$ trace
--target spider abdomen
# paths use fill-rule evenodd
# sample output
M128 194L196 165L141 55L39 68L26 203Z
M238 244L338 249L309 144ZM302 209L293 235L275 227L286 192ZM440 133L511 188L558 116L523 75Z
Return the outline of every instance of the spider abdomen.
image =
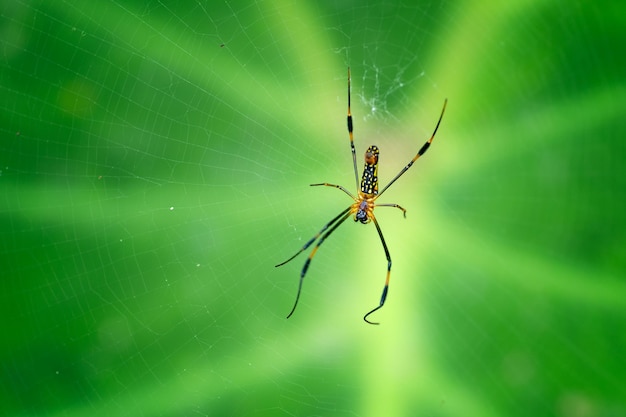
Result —
M378 177L377 170L378 164L379 148L375 145L371 145L365 153L365 162L360 187L362 193L372 195L378 194Z

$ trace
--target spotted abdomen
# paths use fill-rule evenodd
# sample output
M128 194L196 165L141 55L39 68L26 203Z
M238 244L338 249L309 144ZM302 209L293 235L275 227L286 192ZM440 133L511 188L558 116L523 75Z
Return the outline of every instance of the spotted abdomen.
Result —
M379 148L372 144L365 153L365 163L362 176L361 185L361 192L367 194L374 195L378 195L378 175L377 170L378 164Z

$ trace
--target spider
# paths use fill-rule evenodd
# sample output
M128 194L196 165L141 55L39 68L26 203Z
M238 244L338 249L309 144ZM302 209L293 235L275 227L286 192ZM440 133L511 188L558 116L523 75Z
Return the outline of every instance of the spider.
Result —
M301 271L298 289L295 302L287 318L291 317L297 307L301 292L304 278L312 260L322 243L347 219L352 215L355 222L366 224L373 222L380 238L385 254L387 262L387 272L384 286L379 304L363 317L364 321L370 324L380 324L368 320L368 316L383 307L387 297L392 263L390 254L380 226L374 214L375 207L394 207L400 209L406 219L406 210L398 204L376 204L377 199L421 157L428 149L436 134L446 108L447 99L445 99L442 111L430 139L426 141L409 163L379 192L378 187L378 166L379 148L375 145L370 146L365 153L365 163L359 187L355 148L353 137L353 123L350 105L350 68L348 68L348 102L347 123L357 192L356 196L340 185L325 183L310 184L313 186L324 186L338 188L355 201L326 224L296 253L284 262L274 265L278 267L289 262L317 241L305 262Z

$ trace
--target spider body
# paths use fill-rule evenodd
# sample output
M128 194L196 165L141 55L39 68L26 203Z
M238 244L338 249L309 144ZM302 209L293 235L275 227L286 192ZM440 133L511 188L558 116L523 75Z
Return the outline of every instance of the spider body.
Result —
M388 291L392 263L389 251L379 224L374 214L375 206L386 207L394 207L400 209L406 218L406 210L397 204L375 204L376 200L427 151L436 134L445 111L447 100L445 100L438 122L429 140L424 143L417 153L409 162L379 193L378 188L378 160L380 152L376 145L369 146L364 156L365 163L360 184L358 180L358 172L356 162L356 154L353 137L353 123L350 105L350 71L348 67L348 106L347 123L357 192L356 196L340 185L325 183L310 184L313 186L325 186L337 188L352 198L354 202L330 221L297 252L290 258L275 267L286 264L317 241L305 262L301 272L297 295L292 309L287 318L291 317L297 306L301 292L303 281L312 260L321 244L348 218L352 215L355 222L366 224L373 222L380 238L387 261L387 274L379 305L367 313L363 318L368 324L379 324L368 320L368 316L381 308L385 303Z
M354 204L351 207L350 211L354 213L354 222L359 221L364 224L369 223L373 214L374 206L374 202L378 193L378 165L379 149L376 145L372 145L367 150L364 157L365 163L360 185L360 190Z
M355 203L351 207L350 212L354 214L354 220L355 222L359 221L364 224L366 224L370 222L373 215L375 195L373 194L366 194L360 191Z

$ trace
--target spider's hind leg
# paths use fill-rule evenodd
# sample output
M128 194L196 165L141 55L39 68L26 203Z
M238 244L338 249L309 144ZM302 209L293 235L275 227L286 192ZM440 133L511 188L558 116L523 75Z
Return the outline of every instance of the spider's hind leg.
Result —
M386 300L388 292L390 278L390 274L392 263L389 251L380 227L376 219L372 214L371 218L375 225L385 252L386 257L387 261L387 271L385 283L380 300L379 305L367 313L363 318L367 323L376 325L380 324L377 322L373 322L367 319L367 317L381 308L382 308Z

